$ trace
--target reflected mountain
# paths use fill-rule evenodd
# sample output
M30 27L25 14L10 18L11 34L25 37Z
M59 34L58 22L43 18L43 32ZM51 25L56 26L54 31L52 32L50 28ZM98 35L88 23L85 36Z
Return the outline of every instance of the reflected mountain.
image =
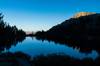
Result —
M1 40L0 41L0 52L5 50L6 49L7 50L11 48L11 46L14 46L20 42L22 42L25 38L26 37L15 38L17 37L13 38L10 38L6 37L5 39Z
M98 13L94 13L82 12L75 15L75 16L67 20L66 20L60 24L59 24L55 26L54 26L48 30L46 31L40 31L36 32L35 37L40 40L44 40L53 41L57 43L66 44L70 46L74 47L78 46L76 47L80 48L80 51L87 52L87 51L90 52L91 50L95 50L99 52L100 52L100 43L99 45L100 41L100 14Z
M35 38L38 40L44 41L53 42L56 44L64 44L65 46L72 47L74 49L75 48L79 50L80 52L87 53L87 54L92 52L93 51L97 51L99 54L99 50L96 48L94 47L96 46L86 46L82 45L84 46L80 45L82 46L76 45L74 44L73 46L70 42L68 45L67 40L61 39L62 40L57 40L57 38L55 39L42 38L41 38L37 36ZM95 49L94 50L94 48L95 48Z

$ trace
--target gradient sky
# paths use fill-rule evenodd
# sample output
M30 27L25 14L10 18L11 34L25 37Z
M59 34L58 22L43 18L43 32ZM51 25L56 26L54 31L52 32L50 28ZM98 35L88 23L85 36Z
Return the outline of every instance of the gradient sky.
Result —
M0 0L0 12L2 12L4 16L4 20L11 25L16 25L17 27L22 29L26 31L32 31L43 30L47 30L53 26L64 21L65 20L69 18L73 15L78 12L84 12L82 11L89 12L95 12L100 13L100 0Z

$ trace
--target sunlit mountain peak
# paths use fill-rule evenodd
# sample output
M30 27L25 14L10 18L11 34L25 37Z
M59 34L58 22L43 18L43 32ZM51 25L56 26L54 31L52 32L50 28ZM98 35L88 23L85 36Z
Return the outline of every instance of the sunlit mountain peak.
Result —
M82 16L86 16L96 14L95 12L80 12L76 13L73 17L74 18L78 18Z

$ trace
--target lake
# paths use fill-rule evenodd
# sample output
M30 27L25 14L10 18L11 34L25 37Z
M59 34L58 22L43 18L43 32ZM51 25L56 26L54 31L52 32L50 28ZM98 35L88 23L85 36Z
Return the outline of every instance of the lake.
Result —
M57 44L53 42L45 41L47 40L41 41L43 40L37 40L36 38L26 37L26 39L21 42L20 42L14 46L13 44L9 50L4 49L6 50L4 50L5 52L8 51L13 53L14 52L18 52L19 51L27 54L31 56L31 57L35 57L41 55L56 54L62 54L67 55L71 57L79 59L90 58L95 59L99 56L98 52L97 52L94 50L93 49L91 53L90 53L81 52L79 51L80 49L76 47L77 48L70 47L66 45L57 43Z

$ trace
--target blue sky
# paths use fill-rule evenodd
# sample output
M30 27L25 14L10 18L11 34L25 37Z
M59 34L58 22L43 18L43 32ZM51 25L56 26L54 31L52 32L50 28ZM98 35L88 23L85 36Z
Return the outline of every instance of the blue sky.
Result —
M2 12L4 16L4 20L11 25L16 25L17 27L22 29L26 31L34 31L43 30L47 30L53 26L64 21L65 20L69 18L76 13L79 12L85 11L86 12L95 12L100 13L100 0L0 0L0 12Z

